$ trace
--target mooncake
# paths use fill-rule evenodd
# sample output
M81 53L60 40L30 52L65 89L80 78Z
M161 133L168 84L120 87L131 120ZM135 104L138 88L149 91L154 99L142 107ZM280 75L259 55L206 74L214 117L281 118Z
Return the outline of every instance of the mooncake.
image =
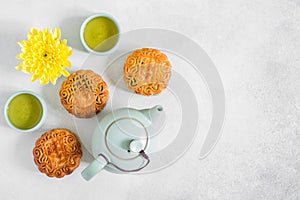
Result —
M124 65L124 79L129 89L133 91L138 94L150 96L160 94L163 90L167 88L171 75L171 64L166 55L159 50L150 48L141 48L143 49L138 49L134 51L128 56Z
M108 87L106 83L101 76L97 74L91 70L80 70L73 73L62 83L61 88L59 94L61 103L67 111L77 117L82 118L88 118L93 116L100 112L104 108L109 97Z
M74 133L66 129L62 128L57 128L59 129L54 129L49 131L45 133L36 141L35 146L33 150L34 162L38 167L39 171L46 174L47 176L52 177L61 178L72 173L75 169L79 166L82 155L81 145Z

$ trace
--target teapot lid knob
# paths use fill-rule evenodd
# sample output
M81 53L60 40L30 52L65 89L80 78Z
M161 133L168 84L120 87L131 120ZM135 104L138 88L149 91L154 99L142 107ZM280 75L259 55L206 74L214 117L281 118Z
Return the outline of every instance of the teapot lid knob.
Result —
M141 140L133 140L129 143L129 147L130 151L137 153L144 149L145 145L145 143Z

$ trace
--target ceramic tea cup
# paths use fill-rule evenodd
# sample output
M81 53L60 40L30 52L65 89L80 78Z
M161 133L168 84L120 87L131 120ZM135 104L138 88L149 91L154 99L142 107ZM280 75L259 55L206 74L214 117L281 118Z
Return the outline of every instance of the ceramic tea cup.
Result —
M87 51L99 55L106 55L112 52L117 48L119 41L120 28L119 24L115 18L108 14L103 13L99 13L93 15L89 17L82 23L80 31L80 38L81 42Z
M4 116L8 125L15 130L21 132L31 132L36 130L40 128L44 122L46 118L47 114L47 108L46 103L42 97L36 93L29 91L19 91L10 96L6 102L4 109Z

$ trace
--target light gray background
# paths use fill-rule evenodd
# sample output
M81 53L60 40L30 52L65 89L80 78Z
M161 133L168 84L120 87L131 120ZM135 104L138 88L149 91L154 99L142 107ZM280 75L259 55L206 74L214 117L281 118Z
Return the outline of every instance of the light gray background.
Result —
M147 27L172 29L190 37L202 46L215 63L223 80L227 99L227 118L222 137L213 152L205 160L198 160L199 150L196 142L183 158L170 167L157 173L145 175L117 175L104 172L88 184L80 176L80 171L87 165L83 163L72 175L60 180L48 178L38 172L32 160L31 151L35 141L42 132L27 134L17 133L7 127L1 113L0 124L0 199L124 199L128 200L141 199L147 200L154 199L164 200L171 199L181 200L218 199L300 199L300 93L300 58L300 2L296 0L253 0L249 1L235 0L220 1L212 0L163 1L159 0L117 0L57 1L22 0L17 1L1 1L0 21L1 25L0 36L1 110L8 94L20 89L28 89L41 92L47 100L53 99L57 90L47 85L42 92L38 83L28 83L29 77L13 69L19 62L14 58L21 50L15 43L25 38L30 28L58 27L62 28L62 37L67 39L75 51L70 61L78 65L83 62L87 55L83 50L76 32L84 18L94 13L101 12L109 13L118 19L124 31ZM48 121L44 129L57 126L57 120ZM72 129L72 123L65 123L66 127ZM56 114L52 109L48 115ZM63 114L57 113L61 117L68 117Z

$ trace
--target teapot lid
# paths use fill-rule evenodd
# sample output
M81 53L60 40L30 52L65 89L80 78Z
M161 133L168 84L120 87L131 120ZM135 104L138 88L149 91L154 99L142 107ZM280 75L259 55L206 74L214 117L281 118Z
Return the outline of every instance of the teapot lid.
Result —
M145 152L147 150L149 143L149 134L147 129L143 123L138 119L134 117L130 116L122 116L117 118L112 115L101 120L95 130L93 137L93 156L95 157L102 156L106 160L108 164L105 168L109 171L120 173L125 172L132 172L139 171L151 162Z
M105 146L110 154L117 158L124 160L131 160L136 158L140 156L138 153L143 150L145 152L149 142L149 134L147 129L141 121L135 118L131 117L123 117L115 120L110 123L105 131L104 136Z

